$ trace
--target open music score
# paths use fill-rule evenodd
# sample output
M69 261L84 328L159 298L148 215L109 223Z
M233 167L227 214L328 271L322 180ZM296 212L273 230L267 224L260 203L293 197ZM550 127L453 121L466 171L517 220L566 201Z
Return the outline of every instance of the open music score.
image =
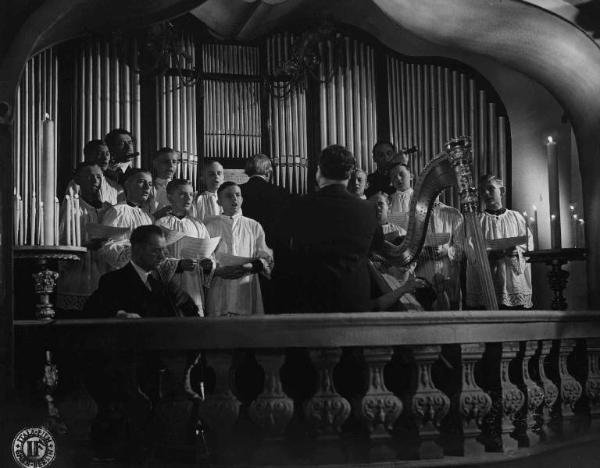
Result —
M528 240L527 236L515 236L517 237L500 238L498 239L486 240L487 246L487 250L506 250L513 249L520 245L527 245Z

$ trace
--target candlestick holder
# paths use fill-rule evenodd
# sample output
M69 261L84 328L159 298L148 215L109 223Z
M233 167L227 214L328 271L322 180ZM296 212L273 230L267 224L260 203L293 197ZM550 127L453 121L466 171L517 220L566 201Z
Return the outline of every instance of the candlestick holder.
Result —
M39 301L36 305L36 318L44 320L52 320L55 316L55 311L53 305L50 301L50 296L54 291L59 274L50 268L48 264L51 260L58 261L79 261L81 256L87 252L86 247L70 246L51 246L36 245L32 246L14 246L14 256L16 260L34 260L36 267L36 271L32 275L35 293L39 296Z
M544 263L550 267L547 277L550 287L553 292L553 299L551 305L552 310L566 310L568 305L564 296L563 292L566 287L569 276L569 272L562 269L562 266L571 261L579 261L587 259L587 249L583 248L562 248L556 249L539 250L526 252L523 255L528 258L528 263Z

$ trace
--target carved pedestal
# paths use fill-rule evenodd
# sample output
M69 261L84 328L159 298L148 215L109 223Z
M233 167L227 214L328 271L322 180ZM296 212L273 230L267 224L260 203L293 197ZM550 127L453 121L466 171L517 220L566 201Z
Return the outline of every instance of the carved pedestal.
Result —
M502 414L501 425L502 447L504 452L515 450L519 447L515 436L518 430L514 425L514 421L517 414L525 402L525 396L514 383L510 381L509 368L510 362L516 357L519 350L519 342L507 342L502 344L502 351L500 367L501 403Z
M350 403L336 391L333 380L333 369L341 357L341 349L318 349L310 352L311 358L318 372L318 389L314 396L307 401L304 406L305 417L315 438L314 462L323 463L330 461L339 461L344 456L339 434L341 427L350 414Z
M541 440L545 442L556 439L558 435L555 424L553 424L552 415L554 412L554 407L558 398L558 388L546 375L545 367L550 365L550 353L552 346L552 341L548 340L541 341L536 356L537 365L536 368L536 381L543 392L544 396L543 402L536 411L536 420L540 435Z
M569 437L579 432L578 423L573 410L582 393L582 388L578 381L569 373L567 361L569 356L575 347L575 340L560 340L558 359L558 372L560 381L559 385L560 409L560 414L562 421L562 432L563 436Z
M402 411L402 402L387 389L384 382L384 367L389 362L393 352L392 348L365 348L362 354L367 365L367 377L368 389L363 398L358 401L355 407L359 419L363 421L369 435L369 448L371 460L391 458L395 455L395 451L389 443L394 424Z
M518 412L515 419L515 425L517 428L517 437L519 442L519 446L526 447L532 447L538 444L541 440L541 431L537 424L536 417L539 408L544 402L544 390L538 386L530 376L529 367L530 361L536 352L539 344L537 341L527 341L520 344L519 360L521 365L521 372L519 378L519 388L525 396L525 403Z
M294 408L293 401L283 393L279 371L284 361L284 353L279 351L257 353L256 359L265 371L264 390L251 405L249 409L249 416L256 425L260 427L263 433L263 440L255 455L256 462L267 462L274 459L279 459L283 454L283 438L284 432L293 415Z
M484 349L484 344L480 343L474 343L472 344L461 344L462 366L462 382L460 392L452 397L452 411L461 419L464 440L463 445L463 456L470 456L481 455L484 451L484 445L476 439L481 434L481 425L486 414L490 411L492 402L490 396L475 382L475 364L481 359Z
M419 448L417 453L419 458L424 459L439 458L443 457L443 449L437 442L439 435L439 426L441 421L448 412L450 407L449 398L433 385L431 371L431 366L438 359L442 346L436 345L430 346L417 346L412 349L413 356L417 367L417 379L416 388L409 399L410 413L417 427Z
M208 366L215 371L215 387L213 393L206 396L199 409L200 417L206 424L210 436L210 440L215 446L216 450L211 450L218 455L220 461L225 462L230 461L231 449L231 437L234 426L237 420L241 403L237 399L232 391L233 372L231 367L232 361L232 351L210 351L206 353Z
M587 362L588 374L585 386L585 394L588 399L590 410L591 422L590 429L593 431L600 429L600 339L586 339L587 351Z

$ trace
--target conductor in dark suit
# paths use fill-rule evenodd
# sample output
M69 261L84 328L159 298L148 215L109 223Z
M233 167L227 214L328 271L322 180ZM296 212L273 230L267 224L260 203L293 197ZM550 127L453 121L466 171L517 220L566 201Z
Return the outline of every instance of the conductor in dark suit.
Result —
M244 201L243 208L243 215L259 222L264 229L266 242L274 251L274 258L285 263L286 259L289 254L279 228L279 221L289 205L290 195L286 190L270 182L273 170L270 158L263 154L258 154L249 158L246 163L245 171L249 178L248 182L240 185L242 196ZM282 273L276 263L270 280L260 277L261 292L263 297L265 312L269 314L279 312L285 299L280 293L284 290L283 283L290 281Z
M286 220L292 254L292 262L288 267L297 273L293 288L297 292L292 308L294 312L351 312L368 311L371 294L371 284L368 263L369 252L374 248L379 248L383 238L377 221L374 203L357 198L345 189L355 164L354 156L344 147L333 144L321 151L316 178L319 191L300 198L293 205Z
M98 288L90 297L86 303L84 310L86 317L111 317L132 318L155 317L199 316L197 307L189 295L179 288L175 283L162 281L157 274L156 267L165 259L165 237L159 226L145 225L135 229L130 237L131 247L131 261L121 269L104 274L100 279Z

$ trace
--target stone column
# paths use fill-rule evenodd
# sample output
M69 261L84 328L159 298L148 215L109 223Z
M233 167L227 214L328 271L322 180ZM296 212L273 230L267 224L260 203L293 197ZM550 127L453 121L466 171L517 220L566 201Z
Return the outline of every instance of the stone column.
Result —
M393 352L393 348L366 348L363 352L363 356L368 368L367 373L368 388L364 397L357 402L355 410L367 429L370 441L369 448L371 455L371 460L376 459L393 457L396 451L389 445L394 424L402 411L403 407L401 400L392 394L387 388L384 382L384 367L389 362Z
M261 445L255 454L256 460L268 462L280 458L278 454L283 455L283 435L286 428L293 415L294 407L293 402L283 391L279 372L285 357L282 351L263 351L256 354L257 361L265 371L264 390L251 404L249 410L249 416L254 423L261 428L264 437Z
M441 345L413 346L412 352L417 368L417 376L416 389L409 398L410 413L417 427L419 448L417 454L420 459L443 458L443 449L438 443L440 422L448 412L450 407L450 402L448 397L435 387L432 380L431 371L432 364L438 359L441 349Z
M577 424L573 410L582 393L582 388L578 381L571 375L568 369L568 358L575 346L575 340L568 339L560 341L558 357L558 373L560 381L559 385L560 409L560 414L562 417L562 435L569 437L578 431Z
M462 374L461 391L452 397L452 410L457 414L462 423L463 434L464 438L463 451L463 456L474 456L484 454L484 445L477 440L481 432L481 427L483 419L490 410L492 402L490 396L479 386L475 380L475 364L481 359L485 346L483 343L472 343L468 344L461 344Z
M304 404L304 411L307 422L315 438L315 447L313 455L314 462L323 463L331 461L339 462L343 456L343 449L338 435L342 425L350 415L350 403L336 391L333 379L333 369L340 359L342 352L339 348L310 350L311 358L318 372L318 389L314 396Z
M539 345L538 341L527 341L520 344L519 360L521 365L521 369L518 386L525 396L526 403L522 407L517 414L515 421L518 436L519 446L524 447L532 447L538 444L541 439L541 429L537 426L536 415L538 410L544 402L544 390L534 382L530 375L529 368L530 361L536 352Z
M544 399L541 406L537 409L536 414L537 425L540 429L540 436L542 441L554 440L557 436L556 428L552 420L552 415L554 411L554 407L558 398L558 387L546 376L545 366L550 364L550 353L552 346L552 340L543 340L540 345L536 354L537 360L537 382L544 394Z

